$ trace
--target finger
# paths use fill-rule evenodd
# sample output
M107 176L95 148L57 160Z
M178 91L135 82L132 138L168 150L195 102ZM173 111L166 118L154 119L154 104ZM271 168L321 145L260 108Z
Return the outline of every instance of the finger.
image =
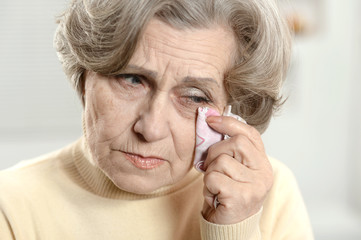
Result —
M214 202L214 198L217 194L218 198L218 202L219 201L221 205L225 203L227 198L228 199L232 197L232 189L236 189L233 187L235 182L227 176L221 173L212 171L214 172L205 173L204 178L204 188L203 192L204 198L207 203L210 207L213 207Z
M209 207L213 208L214 201L214 197L217 196L217 195L210 192L208 188L204 185L203 192L204 200L207 204Z
M232 141L229 137L229 139L223 140L212 145L208 148L207 152L207 156L204 163L204 169L206 170L208 167L212 162L214 160L220 156L220 155L225 154L231 157L235 158L240 162L242 161L242 157L240 152L234 147L236 146L230 146L232 145Z
M206 119L206 120L210 127L214 129L216 131L229 136L232 137L240 134L245 136L249 138L252 143L260 150L264 150L264 146L261 137L260 133L253 127L244 123L243 123L232 117L224 116L211 116Z
M254 177L254 175L252 171L248 168L235 159L225 154L223 154L219 156L213 161L211 163L206 170L205 174L212 172L217 172L225 175L231 179L238 182L243 183L247 183L251 181Z
M228 139L224 140L214 144L210 147L209 147L206 159L204 163L204 169L207 169L210 164L221 155L225 154L233 158L250 168L255 169L259 169L264 164L263 162L266 155L263 151L259 151L251 142L248 138L242 135L238 135Z

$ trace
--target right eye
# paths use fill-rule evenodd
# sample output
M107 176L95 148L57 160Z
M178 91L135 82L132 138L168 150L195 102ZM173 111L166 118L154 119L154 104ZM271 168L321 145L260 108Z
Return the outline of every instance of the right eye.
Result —
M149 83L147 80L147 78L141 75L135 74L130 74L126 73L128 74L120 74L113 77L114 88L120 95L129 97L130 98L135 98L140 96L144 96L150 90L149 87Z
M143 83L142 77L138 75L134 74L121 74L116 76L117 80L130 85L138 85Z

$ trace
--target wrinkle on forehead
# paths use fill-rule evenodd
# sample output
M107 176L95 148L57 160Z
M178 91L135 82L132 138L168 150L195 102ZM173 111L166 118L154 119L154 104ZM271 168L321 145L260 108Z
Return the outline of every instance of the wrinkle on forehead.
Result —
M231 30L219 25L214 25L213 27L201 29L186 29L178 30L158 20L154 19L149 23L129 64L140 66L153 71L157 73L157 78L161 79L167 76L181 80L188 76L199 78L214 78L218 83L218 85L223 85L224 76L233 63L233 59L232 55L236 52L236 43L235 38Z
M221 68L223 64L223 59L214 54L210 51L204 51L200 50L200 45L196 43L192 45L198 45L198 47L193 49L188 48L184 46L180 47L176 46L175 42L170 41L166 42L159 41L159 39L155 38L149 38L145 37L142 45L144 56L148 61L152 57L159 60L164 60L169 61L166 63L168 69L171 60L177 59L184 62L188 65L197 64L193 66L202 65L209 65L213 67L216 71L220 73L219 68ZM160 59L161 56L164 59Z
M153 49L161 53L167 54L173 57L182 57L186 56L188 60L203 62L208 64L213 62L216 68L222 68L229 67L233 58L231 55L235 52L236 46L235 39L232 32L227 30L222 27L217 25L212 28L206 29L193 29L177 30L161 22L153 21L155 22L151 22L144 35L142 41L144 50L147 49ZM225 55L221 50L227 49L230 55Z

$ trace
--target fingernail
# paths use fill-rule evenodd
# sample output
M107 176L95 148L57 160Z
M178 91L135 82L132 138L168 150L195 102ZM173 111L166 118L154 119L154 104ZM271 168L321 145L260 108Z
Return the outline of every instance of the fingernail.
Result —
M215 123L220 123L222 122L222 118L219 116L211 116L207 118L206 121L206 122L210 124Z

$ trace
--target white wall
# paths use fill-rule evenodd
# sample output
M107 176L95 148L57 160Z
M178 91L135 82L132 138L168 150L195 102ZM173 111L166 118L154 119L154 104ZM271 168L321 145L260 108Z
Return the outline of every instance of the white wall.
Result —
M0 7L0 142L0 169L10 166L19 160L37 156L42 153L58 148L80 136L80 106L77 99L63 73L52 45L52 40L56 26L54 17L59 14L66 5L66 1L52 0L0 0Z
M360 18L357 13L361 12L360 0L328 0L323 2L324 19L322 30L312 35L298 38L295 45L292 69L284 90L289 95L289 99L279 117L275 118L264 137L266 147L269 154L285 162L294 172L298 180L311 216L317 239L345 239L352 240L361 238L359 213L356 209L361 209L361 111L360 83L361 43ZM81 107L78 100L62 72L52 45L53 34L56 27L54 16L60 13L65 5L65 1L53 0L1 0L0 7L0 170L8 167L19 161L56 149L80 137Z
M323 26L318 32L298 38L295 44L293 64L289 80L286 84L285 90L290 96L280 117L276 117L268 131L264 136L265 143L269 154L276 156L286 163L296 174L307 205L310 211L311 220L318 238L333 239L361 239L360 223L360 216L357 210L360 206L361 159L360 148L361 127L360 62L360 26L361 20L359 16L360 8L360 2L356 0L339 1L335 0L323 1L324 19L320 19Z
M361 11L361 1L357 1L354 7L354 11L357 16L356 21L357 25L352 30L355 35L353 39L353 49L354 53L352 57L353 61L352 66L354 71L352 76L353 80L349 98L350 100L350 108L354 108L350 112L348 128L349 135L350 135L348 151L349 155L348 155L350 162L349 168L351 176L350 183L351 181L351 186L349 190L349 194L352 206L361 212L361 141L361 80L361 27L358 26L361 22L361 15L359 14Z

